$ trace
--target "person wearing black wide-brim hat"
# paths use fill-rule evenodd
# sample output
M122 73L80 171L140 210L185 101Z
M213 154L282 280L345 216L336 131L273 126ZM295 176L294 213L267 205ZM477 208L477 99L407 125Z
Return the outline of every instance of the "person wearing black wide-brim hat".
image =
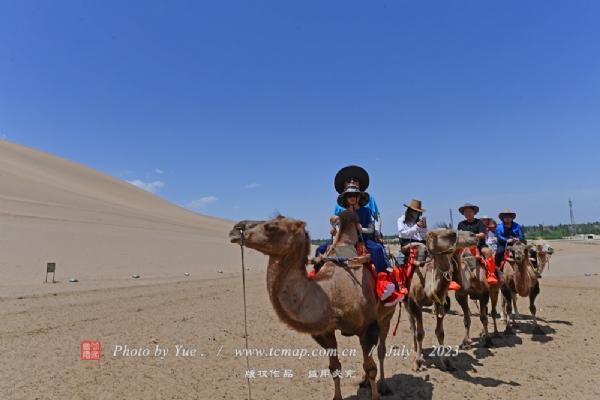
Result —
M368 212L364 213L368 218L368 222L361 219L361 224L363 227L363 236L366 241L366 246L371 254L373 262L377 270L387 270L387 268L391 268L382 245L376 242L381 241L381 220L379 215L379 211L373 197L368 194L366 190L370 183L369 174L361 167L353 165L342 168L339 170L334 179L334 187L339 194L337 203L333 214L330 219L332 226L336 224L339 213L345 210L348 203L345 197L350 193L355 193L360 192L361 196L360 201L360 208ZM322 254L327 250L328 243L318 247L315 253L315 256ZM331 230L332 235L336 234L335 226ZM373 227L373 231L367 228L369 225ZM365 211L358 211L362 213Z
M370 179L366 170L359 166L354 165L350 165L339 170L334 179L334 187L340 195L348 185L354 185L358 186L361 192L365 192L370 184ZM381 241L381 220L380 213L374 198L370 195L368 203L363 206L370 211L374 222L375 231L374 236L377 241ZM336 216L346 208L337 204L331 219L333 223L336 219Z

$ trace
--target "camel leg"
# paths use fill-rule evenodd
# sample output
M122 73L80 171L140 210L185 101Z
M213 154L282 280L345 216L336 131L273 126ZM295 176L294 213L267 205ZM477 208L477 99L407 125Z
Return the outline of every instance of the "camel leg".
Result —
M385 380L384 367L384 363L386 351L386 339L389 331L392 318L396 312L392 312L381 320L380 326L381 330L379 338L379 344L377 349L380 368L379 380L377 388L379 393L384 396L393 395L393 391L390 389ZM401 306L399 311L401 313Z
M413 333L414 344L415 362L412 368L413 372L422 372L426 370L425 361L422 354L422 344L425 333L423 323L422 309L411 297L409 300L409 304L411 316L411 326Z
M446 355L444 343L445 334L443 326L443 321L445 314L445 307L444 307L438 303L434 303L433 311L436 317L436 326L435 333L438 340L439 345L443 350L441 358L441 370L445 372L452 372L455 368L451 364L449 359ZM468 309L468 303L467 306Z
M515 319L522 319L517 307L517 295L516 293L512 293L512 300L514 311L514 315L513 322L514 320Z
M363 353L363 367L366 377L369 381L372 393L372 400L381 400L380 396L379 396L376 383L377 371L377 367L372 355L373 350L377 345L380 335L381 329L377 321L375 321L369 325L364 333L360 338L360 342Z
M329 356L329 368L332 374L334 382L334 396L333 400L342 400L340 382L341 364L337 356L337 341L335 336L335 332L328 332L322 335L312 335L313 339L322 347L327 350L332 349L336 349L334 355ZM337 371L337 373L333 373Z
M479 304L478 300L474 299L476 300L473 300L474 305L475 303L476 308L479 308ZM471 312L469 306L469 310L470 316L476 316L476 314Z
M546 262L541 261L543 260L538 260L538 271L540 275L541 275L546 265Z
M496 309L498 300L499 292L495 290L491 291L490 290L491 306L491 315L493 320L494 328L494 332L492 336L497 338L501 336L497 328L497 324L496 320L498 315L497 316L497 311Z
M536 317L536 311L535 300L538 294L540 293L539 282L536 282L536 284L530 291L529 297L530 301L530 307L529 307L533 320L533 333L536 334L544 334L537 322Z
M513 334L515 333L511 325L510 321L512 317L512 294L509 288L505 284L501 289L503 297L503 303L505 306L505 332L503 333L509 334Z
M503 295L501 299L500 316L500 321L505 321L506 311L506 301Z
M465 294L459 294L457 291L454 296L461 307L463 311L463 319L465 330L465 336L460 347L463 350L467 350L471 349L470 329L471 321L468 303L468 296Z
M484 292L481 297L479 301L480 307L480 320L482 324L483 328L483 333L485 340L484 346L488 348L493 347L493 343L492 339L489 334L488 327L487 305L490 297L489 292L487 293Z

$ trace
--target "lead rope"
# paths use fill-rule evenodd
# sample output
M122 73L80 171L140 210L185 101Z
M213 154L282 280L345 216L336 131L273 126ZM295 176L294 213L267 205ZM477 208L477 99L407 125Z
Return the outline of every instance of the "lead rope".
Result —
M249 371L248 343L247 322L247 317L246 294L245 274L244 253L244 239L243 232L244 231L240 230L240 241L241 255L242 267L243 289L244 313L244 321L245 337L246 353L246 357L247 371ZM251 377L247 376L248 390L248 400L251 400L251 393L250 378Z

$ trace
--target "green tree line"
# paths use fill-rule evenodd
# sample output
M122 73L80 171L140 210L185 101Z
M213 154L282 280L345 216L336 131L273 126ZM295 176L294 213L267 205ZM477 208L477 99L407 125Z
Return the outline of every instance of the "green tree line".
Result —
M572 236L572 227L570 224L546 225L538 224L540 225L523 226L523 230L526 237L534 239L536 238L549 239L559 239L565 237ZM591 222L580 224L575 224L575 228L576 234L600 234L600 222Z
M572 227L570 224L548 225L538 224L540 225L523 225L522 227L526 238L531 239L535 239L539 238L544 239L559 239L573 235L572 234ZM600 221L590 222L575 225L576 234L591 234L600 235ZM330 241L330 239L314 239L310 241L314 245L320 245ZM384 235L384 240L392 240L397 238L397 235ZM448 224L442 223L443 224L438 224L434 227L444 227L448 228Z

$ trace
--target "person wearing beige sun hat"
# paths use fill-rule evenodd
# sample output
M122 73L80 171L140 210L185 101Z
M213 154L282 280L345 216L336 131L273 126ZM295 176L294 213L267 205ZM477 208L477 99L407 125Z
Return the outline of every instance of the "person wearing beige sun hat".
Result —
M412 199L410 203L403 205L407 208L403 216L398 219L398 232L401 246L405 246L411 242L417 242L425 244L426 233L428 232L426 220L422 215L427 210L422 207L422 203L420 200Z

